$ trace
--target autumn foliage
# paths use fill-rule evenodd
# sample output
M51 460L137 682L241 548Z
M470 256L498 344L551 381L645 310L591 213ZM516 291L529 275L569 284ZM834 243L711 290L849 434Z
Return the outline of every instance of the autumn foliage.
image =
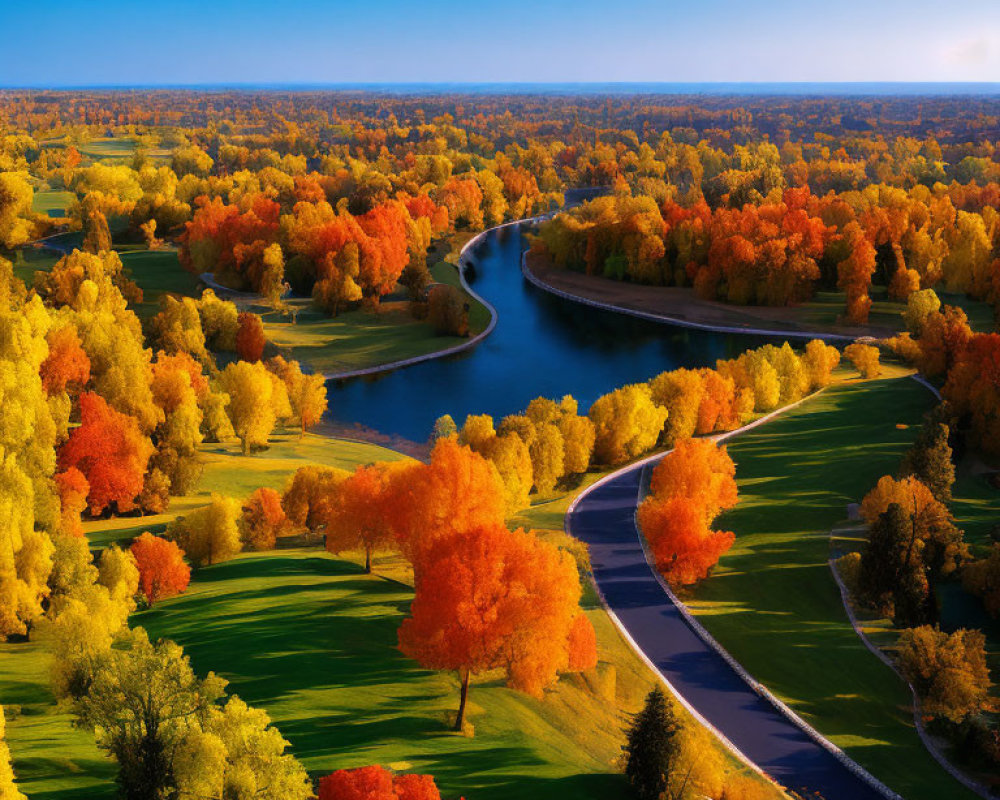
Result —
M43 386L48 394L52 395L71 389L79 391L86 385L90 377L90 360L83 348L79 337L73 325L65 325L50 332L47 337L49 355L42 364L40 370Z
M721 555L731 547L735 536L731 532L711 530L711 523L719 512L736 504L735 466L724 449L706 438L680 441L660 462L654 470L651 482L651 493L639 506L637 517L641 530L649 542L657 568L674 585L689 585L706 577Z
M268 550L274 548L277 538L290 532L292 527L282 507L281 496L276 490L262 486L250 494L243 503L241 516L239 520L239 533L245 549L254 550Z
M139 587L150 607L160 600L177 595L186 590L190 579L190 567L184 562L184 553L176 543L154 536L147 532L138 537L129 548L139 570Z
M318 789L318 800L440 800L440 794L432 776L413 774L394 774L379 766L369 766L347 770L339 770L320 778Z
M69 438L59 452L59 466L61 470L76 468L83 474L89 484L88 501L91 514L98 514L113 503L119 512L127 512L134 508L136 499L142 490L146 465L154 449L148 437L143 434L136 420L132 417L114 410L101 396L93 393L86 393L80 396L81 424L70 433Z
M533 532L510 531L500 522L469 527L463 531L435 538L421 553L414 600L409 615L399 629L400 650L427 668L458 671L463 688L455 729L462 729L470 678L498 668L505 674L508 686L537 696L570 666L571 643L575 664L589 664L593 660L586 651L590 637L578 627L590 623L578 621L581 588L576 565L571 555L539 539Z
M240 312L238 319L238 330L236 336L236 351L240 359L249 362L256 362L260 360L266 343L266 338L261 317L250 312Z
M350 548L359 547L365 551L365 571L371 573L372 553L393 541L393 533L387 519L386 506L392 501L389 492L389 464L360 465L353 474L338 485L332 494L322 505L319 518L324 527L326 548L329 552L338 553Z
M439 540L477 528L502 525L505 517L504 487L496 468L483 457L449 437L437 441L428 464L411 464L393 471L386 506L387 518L402 549L419 572L425 565L423 554Z

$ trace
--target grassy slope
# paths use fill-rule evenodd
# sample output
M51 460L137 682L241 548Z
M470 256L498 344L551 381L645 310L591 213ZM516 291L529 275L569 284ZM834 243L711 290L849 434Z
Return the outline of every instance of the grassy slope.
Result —
M336 559L313 549L243 555L232 562L198 571L188 593L134 619L155 634L172 636L187 647L199 672L215 669L232 681L232 691L267 708L305 765L314 772L375 762L436 773L448 796L463 793L471 800L508 797L515 786L520 797L541 798L561 789L573 797L608 799L627 796L613 761L618 755L625 715L638 709L654 678L618 633L589 588L583 601L598 634L601 679L567 678L541 702L502 687L498 681L482 681L473 689L471 713L477 736L470 740L447 732L443 720L455 707L457 683L451 675L422 671L395 651L396 631L411 596L409 571L398 556L378 556L375 577L361 574L359 553ZM35 800L113 797L112 767L94 747L91 735L71 729L68 716L56 714L45 686L46 655L33 643L4 649L0 658L0 690L26 710L9 724L8 735L23 789ZM176 514L202 503L210 490L240 496L259 485L281 486L291 470L309 460L343 466L389 457L393 454L366 444L338 442L332 447L317 435L301 441L285 436L266 453L242 461L235 447L213 445L197 497L178 499L167 516L87 522L88 536L96 547L160 527ZM576 491L600 477L594 473L568 492L537 503L513 520L563 542L562 516ZM615 698L600 694L599 681L613 680Z
M198 279L179 264L177 251L172 249L150 250L135 248L121 251L120 255L124 268L131 273L131 277L143 290L143 302L132 307L140 317L152 316L160 310L160 300L165 294L200 296L199 283Z
M850 628L827 564L830 528L846 517L846 504L859 499L884 474L894 471L930 401L930 395L913 381L898 377L874 382L840 384L783 417L734 441L728 446L736 464L742 500L717 523L737 533L736 545L722 560L713 577L698 588L690 605L710 631L747 669L844 750L909 800L965 796L964 791L930 759L913 728L908 691L893 673L867 651Z
M351 310L332 318L313 308L307 300L295 301L301 308L294 326L278 313L263 313L267 338L294 358L308 363L315 371L327 374L365 368L435 352L463 343L466 338L437 335L426 321L414 319L410 314L404 292L398 291L384 299L375 311ZM429 269L435 281L460 287L457 271L453 263L461 242L467 237L458 233L449 240L439 242L430 257L444 256ZM489 311L480 303L470 297L470 332L474 335L484 330L490 319Z
M92 733L72 729L69 715L58 713L48 688L49 657L38 642L0 646L0 697L8 712L7 739L12 752L21 789L33 800L100 799L114 796L113 767L95 747ZM86 535L94 548L101 548L114 541L128 540L146 530L157 532L176 516L204 504L213 490L241 498L259 486L282 487L291 471L309 462L348 468L360 463L397 458L399 454L365 443L329 440L310 433L300 441L295 433L275 436L269 451L243 459L236 444L205 446L206 469L196 493L183 498L175 498L167 514L85 522Z
M215 668L231 682L231 690L266 708L312 774L321 774L332 769L376 763L435 773L445 796L463 794L471 800L517 797L542 799L562 790L572 797L608 800L629 795L616 768L626 715L637 710L654 681L651 673L618 633L588 585L583 602L597 633L600 661L597 675L567 677L541 701L507 690L498 679L476 682L469 700L474 739L449 733L445 721L456 705L458 684L453 675L422 670L396 651L396 631L412 597L410 572L398 555L377 556L374 577L362 574L360 553L337 559L313 550L241 555L237 560L200 571L189 592L139 616L136 621L155 634L170 636L185 645L199 671ZM546 537L564 543L563 516L572 496L601 476L593 473L570 491L537 503L513 519L511 524L537 528ZM597 687L613 680L614 697ZM747 772L730 759L728 769Z
M542 798L554 791L570 791L573 797L609 798L624 796L622 781L611 771L622 720L614 704L600 702L580 679L566 680L542 702L504 688L499 681L482 681L473 687L471 717L477 733L470 739L448 732L445 720L457 703L457 682L452 674L425 671L396 651L396 632L413 596L408 586L389 579L364 575L356 564L315 552L287 552L248 555L201 572L189 593L135 619L156 635L168 635L186 646L199 672L215 667L233 683L231 688L250 702L265 706L308 769L315 774L374 762L434 773L447 797L461 793L470 798L506 798L515 787L520 798Z

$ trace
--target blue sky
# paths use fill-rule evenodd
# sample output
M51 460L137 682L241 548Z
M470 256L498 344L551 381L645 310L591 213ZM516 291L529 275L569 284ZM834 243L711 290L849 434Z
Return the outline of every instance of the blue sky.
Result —
M85 85L247 83L662 81L1000 81L1000 0L842 0L818 3L813 0L554 0L516 0L487 4L449 0L326 0L43 0L0 0L0 85Z

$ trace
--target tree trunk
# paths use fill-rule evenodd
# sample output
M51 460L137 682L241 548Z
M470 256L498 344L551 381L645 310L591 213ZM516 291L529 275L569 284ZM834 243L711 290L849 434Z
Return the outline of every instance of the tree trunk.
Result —
M372 570L372 554L371 547L366 547L366 555L365 570L366 574L371 574Z
M464 719L466 708L470 682L470 672L466 669L461 675L461 696L460 703L455 722L454 730L458 732L462 732L464 725Z

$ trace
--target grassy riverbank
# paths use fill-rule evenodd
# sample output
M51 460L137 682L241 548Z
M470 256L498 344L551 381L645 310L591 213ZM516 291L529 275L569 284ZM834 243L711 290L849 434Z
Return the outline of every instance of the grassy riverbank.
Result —
M365 369L429 354L457 346L468 341L468 337L438 335L427 320L418 320L411 315L404 290L399 286L396 291L384 298L375 310L353 309L331 318L317 309L306 299L290 301L300 308L294 325L284 315L263 311L267 338L290 357L308 364L314 371L329 374ZM433 280L462 289L456 265L458 250L469 236L458 234L437 244L430 257L439 259L430 269ZM481 302L466 293L469 306L470 338L480 333L489 325L490 312Z

